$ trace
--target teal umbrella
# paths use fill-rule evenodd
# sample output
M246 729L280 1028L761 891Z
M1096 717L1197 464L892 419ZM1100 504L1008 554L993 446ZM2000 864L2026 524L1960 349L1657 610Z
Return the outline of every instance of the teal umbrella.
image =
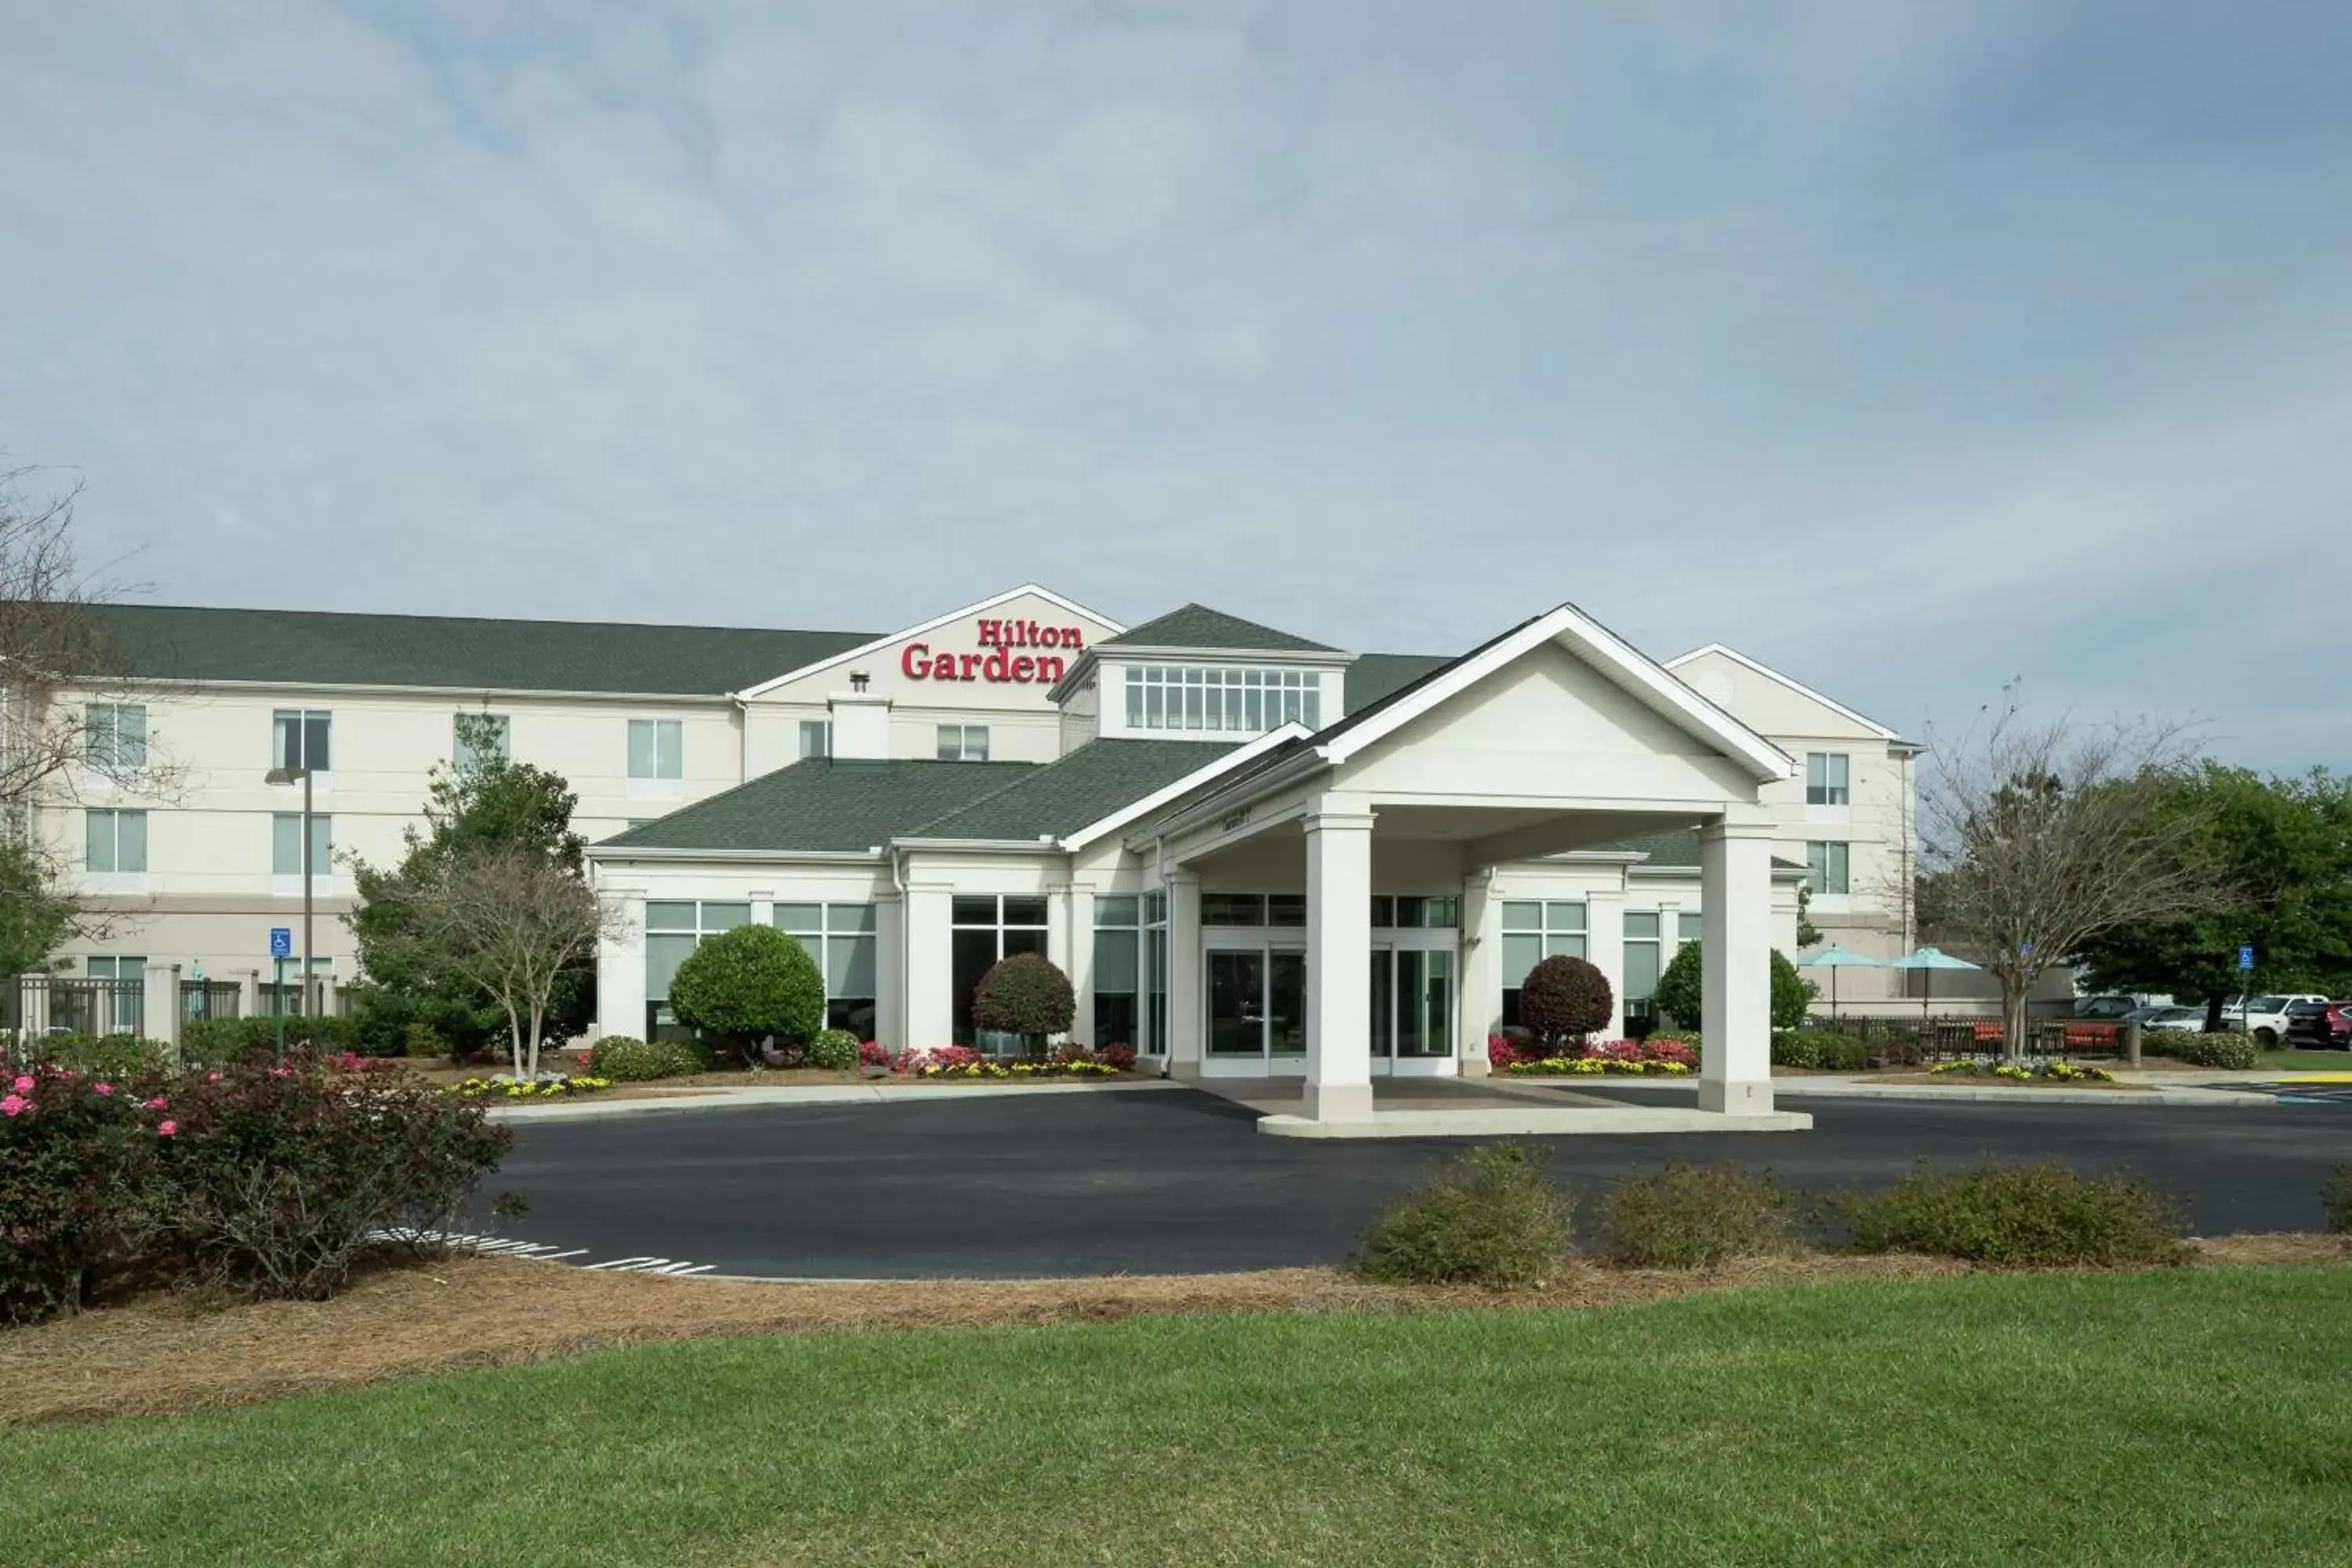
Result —
M1885 962L1833 945L1797 962L1800 968L1826 967L1832 971L1832 1018L1836 1018L1838 1011L1837 986L1837 971L1844 967L1886 967Z
M1928 974L1923 982L1923 1020L1928 1016L1932 982L1932 972L1936 970L1977 970L1981 967L1968 961L1945 954L1937 947L1926 946L1894 961L1890 966L1897 969L1927 971Z

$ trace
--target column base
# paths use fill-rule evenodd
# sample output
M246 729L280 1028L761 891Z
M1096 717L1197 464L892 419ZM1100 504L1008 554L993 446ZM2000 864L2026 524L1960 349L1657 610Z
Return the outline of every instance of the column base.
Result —
M1774 1091L1771 1080L1724 1080L1702 1078L1698 1087L1698 1105L1702 1111L1735 1115L1769 1115L1774 1110Z
M1309 1080L1304 1087L1303 1114L1307 1120L1318 1121L1369 1121L1373 1116L1372 1090L1369 1083L1329 1085L1318 1085Z

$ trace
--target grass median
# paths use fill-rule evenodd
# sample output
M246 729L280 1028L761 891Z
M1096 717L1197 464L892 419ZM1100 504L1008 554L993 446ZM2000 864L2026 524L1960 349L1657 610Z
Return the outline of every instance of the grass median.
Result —
M1592 1310L1176 1317L1075 1326L827 1333L652 1346L221 1411L18 1428L0 1435L13 1561L347 1563L2084 1563L2338 1562L2352 1502L2352 1276L2340 1265L2062 1275L1979 1275L1730 1290Z

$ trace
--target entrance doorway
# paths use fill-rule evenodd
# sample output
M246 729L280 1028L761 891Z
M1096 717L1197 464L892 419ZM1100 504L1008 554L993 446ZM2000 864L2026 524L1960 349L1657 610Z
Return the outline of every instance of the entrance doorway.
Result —
M1417 946L1376 942L1371 954L1370 1003L1372 1070L1402 1076L1452 1074L1455 994L1455 954L1451 946Z
M1231 1070L1263 1073L1277 1063L1303 1068L1306 1047L1306 954L1303 949L1271 945L1210 949L1205 954L1207 1002L1204 1071Z

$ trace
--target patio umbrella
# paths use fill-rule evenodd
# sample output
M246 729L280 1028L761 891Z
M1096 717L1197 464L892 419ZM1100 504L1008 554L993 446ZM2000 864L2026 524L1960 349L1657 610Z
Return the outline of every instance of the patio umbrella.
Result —
M1832 1017L1836 1018L1838 1012L1837 985L1837 971L1843 967L1886 967L1885 963L1832 944L1818 952L1798 961L1799 968L1826 967L1832 970Z
M1923 1021L1928 1016L1932 986L1932 972L1936 970L1976 970L1981 967L1968 961L1945 954L1937 947L1926 946L1892 962L1891 967L1906 970L1915 969L1928 972L1923 982Z

